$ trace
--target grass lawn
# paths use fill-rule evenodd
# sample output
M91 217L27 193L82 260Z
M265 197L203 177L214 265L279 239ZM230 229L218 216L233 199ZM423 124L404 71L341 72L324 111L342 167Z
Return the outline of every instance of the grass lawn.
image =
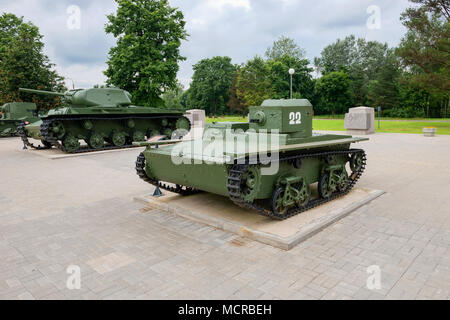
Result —
M450 135L450 123L433 122L425 121L406 121L381 121L381 129L378 129L378 122L376 122L376 132L395 133L405 133L422 134L422 128L431 126L437 128L437 134L441 134ZM345 131L344 126L344 120L342 119L329 120L319 119L313 119L313 126L314 130L335 131ZM214 121L219 122L247 122L247 118L238 117L226 117L213 119L208 117L207 122L210 123Z
M410 120L423 121L450 121L450 118L405 118L385 117L381 117L381 120L393 120L406 121ZM334 118L330 115L321 115L313 117L316 119L325 119L329 120L333 119L344 119L346 115L335 115ZM375 118L378 119L377 114L377 112L375 112Z

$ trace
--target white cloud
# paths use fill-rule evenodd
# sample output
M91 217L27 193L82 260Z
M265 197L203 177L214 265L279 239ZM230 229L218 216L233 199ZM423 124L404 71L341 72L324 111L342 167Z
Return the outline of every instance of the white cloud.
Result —
M385 42L395 47L406 31L399 20L400 15L409 4L407 0L361 0L357 1L351 0L215 0L169 0L172 6L178 7L184 14L190 36L182 45L181 52L188 59L180 64L179 80L187 86L192 75L192 65L203 59L218 55L231 57L234 63L242 63L256 55L263 55L266 49L274 40L283 35L293 38L305 50L310 60L319 55L324 47L339 38L354 34L358 37ZM113 0L94 1L88 0L0 0L1 12L11 12L30 20L40 28L46 47L45 51L53 62L57 64L57 70L64 76L73 79L77 87L87 87L104 82L105 78L102 72L105 68L109 50L115 43L113 36L104 34L104 26L107 21L106 14L115 12L116 4ZM67 28L67 8L74 3L81 8L81 30L71 30ZM368 18L367 9L373 3L381 8L381 30L368 30L366 23Z
M214 7L221 9L225 9L228 5L229 6L237 8L243 8L247 11L251 10L250 0L208 0L208 5Z

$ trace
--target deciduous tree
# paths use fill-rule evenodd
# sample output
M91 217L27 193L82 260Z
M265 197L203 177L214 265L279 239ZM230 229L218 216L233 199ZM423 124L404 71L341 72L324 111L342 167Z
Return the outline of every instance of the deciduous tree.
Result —
M236 66L231 63L231 58L218 56L210 59L203 59L193 66L194 72L188 96L188 102L189 108L204 109L206 113L216 115L226 113L226 107L230 94L230 90L232 86L233 76L236 72Z
M58 75L54 69L54 65L50 62L48 57L43 52L44 44L42 41L43 36L39 33L39 29L35 25L30 22L24 22L23 17L18 17L13 14L7 13L3 13L0 17L0 105L8 102L17 101L30 101L35 102L38 106L39 110L49 109L56 106L60 103L60 99L48 96L19 93L18 89L22 87L52 91L64 91L63 78Z
M176 76L179 69L179 62L185 59L180 53L181 41L187 38L183 13L179 10L170 6L168 0L116 0L118 7L116 14L108 15L108 23L105 30L117 38L117 45L109 51L108 69L104 72L108 79L107 83L129 91L133 96L133 103L156 106L162 103L161 94L168 90L176 88Z

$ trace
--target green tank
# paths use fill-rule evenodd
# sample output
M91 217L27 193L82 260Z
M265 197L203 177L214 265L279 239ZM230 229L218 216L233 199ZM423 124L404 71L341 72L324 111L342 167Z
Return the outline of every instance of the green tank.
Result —
M34 103L20 102L14 102L5 104L1 107L0 128L0 137L16 136L18 132L18 127L23 121L28 122L33 122L38 120L37 111L36 113L37 108Z
M190 131L190 121L184 117L182 111L170 110L148 107L135 106L131 104L131 95L126 91L116 88L98 88L71 90L64 93L59 93L21 88L20 92L60 96L63 102L61 107L48 111L40 120L29 124L23 123L19 128L19 133L24 143L24 149L28 146L36 149L56 147L67 153L75 153L132 147L132 141L142 141L155 136L165 136L170 138L176 130ZM29 142L28 137L41 141L42 145L36 146Z
M160 188L184 195L189 195L200 191L204 191L227 197L237 205L275 219L283 220L346 194L353 188L366 167L366 154L362 149L350 149L351 144L369 139L342 135L312 133L313 108L309 100L298 100L268 100L258 107L250 107L249 123L214 123L207 126L202 137L188 141L168 141L138 144L148 148L137 157L136 168L138 176L145 181L157 186L156 194L160 193Z

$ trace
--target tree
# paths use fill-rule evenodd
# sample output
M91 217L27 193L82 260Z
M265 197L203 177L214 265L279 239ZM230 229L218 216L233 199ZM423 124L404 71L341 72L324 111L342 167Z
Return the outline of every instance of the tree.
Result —
M226 105L228 101L234 75L236 71L236 66L231 63L231 58L227 57L221 57L217 56L210 59L203 59L193 66L194 73L192 78L192 82L189 90L188 103L189 107L205 110L207 114L212 114L217 115L218 113L223 114L226 110Z
M305 51L297 45L293 39L283 36L281 36L278 40L274 41L273 45L267 49L265 55L270 60L279 60L285 55L295 58L299 60L303 59L305 55Z
M180 55L181 41L187 38L183 13L176 8L172 8L166 0L116 0L118 7L116 14L107 15L108 21L105 29L107 33L113 34L117 39L117 45L109 51L108 69L104 72L108 79L107 83L121 88L130 92L133 96L133 103L153 106L162 104L161 94L168 90L176 88L176 76L179 69L179 62L186 59Z
M394 51L390 49L389 58L384 61L382 65L380 65L380 70L377 75L375 80L373 80L369 83L367 96L370 105L375 106L381 106L385 109L391 109L397 107L399 100L399 88L398 79L401 75L398 58L394 55Z
M343 113L347 111L348 107L352 105L350 88L351 86L351 81L348 74L342 70L338 72L334 72L328 73L317 80L315 88L317 96L320 97L320 104L318 110L327 112L331 112L334 116L335 113Z
M162 99L164 102L166 108L171 109L176 109L181 110L185 109L185 105L183 105L182 100L182 99L184 92L184 87L181 83L177 83L176 87L174 89L170 89L167 91L162 95Z
M421 6L409 8L402 14L401 19L404 25L408 28L408 32L402 40L397 52L401 59L404 66L408 68L410 72L410 82L413 86L423 88L428 92L427 113L429 117L430 104L435 97L439 95L441 101L436 101L434 107L437 109L442 109L442 105L445 105L445 114L449 104L450 97L449 93L450 89L450 3L447 1L433 0L410 0Z
M381 66L385 64L389 54L389 49L388 45L375 41L367 41L361 38L357 39L352 35L347 37L343 40L339 39L335 42L324 48L320 58L315 58L315 66L317 71L324 74L343 70L349 74L351 82L351 90L355 104L363 105L368 102L367 98L369 83L377 79L378 74L381 70Z
M238 113L243 115L244 117L248 112L248 106L246 106L244 102L238 97L237 90L237 84L240 72L239 68L236 73L233 75L232 86L230 90L230 94L229 99L227 103L227 107L231 110Z
M273 90L270 78L270 73L264 60L260 57L257 56L247 62L244 67L242 67L239 73L237 81L237 95L240 100L245 102L245 105L250 106L259 106L264 100L272 98L273 94Z
M272 98L279 99L288 99L290 96L290 77L288 72L290 68L296 69L293 77L293 98L301 98L312 99L314 94L314 87L311 74L313 69L309 67L309 60L305 59L300 59L287 55L283 55L279 60L269 60L266 62L270 80L273 90L273 94Z
M13 101L31 101L37 104L39 110L49 109L57 106L61 102L59 98L41 95L19 93L18 89L21 87L51 91L64 91L65 89L62 78L53 70L54 64L50 63L49 59L43 52L44 44L42 41L43 36L39 33L39 29L35 25L30 22L24 22L22 17L18 17L13 14L7 13L3 13L0 17L0 105Z

